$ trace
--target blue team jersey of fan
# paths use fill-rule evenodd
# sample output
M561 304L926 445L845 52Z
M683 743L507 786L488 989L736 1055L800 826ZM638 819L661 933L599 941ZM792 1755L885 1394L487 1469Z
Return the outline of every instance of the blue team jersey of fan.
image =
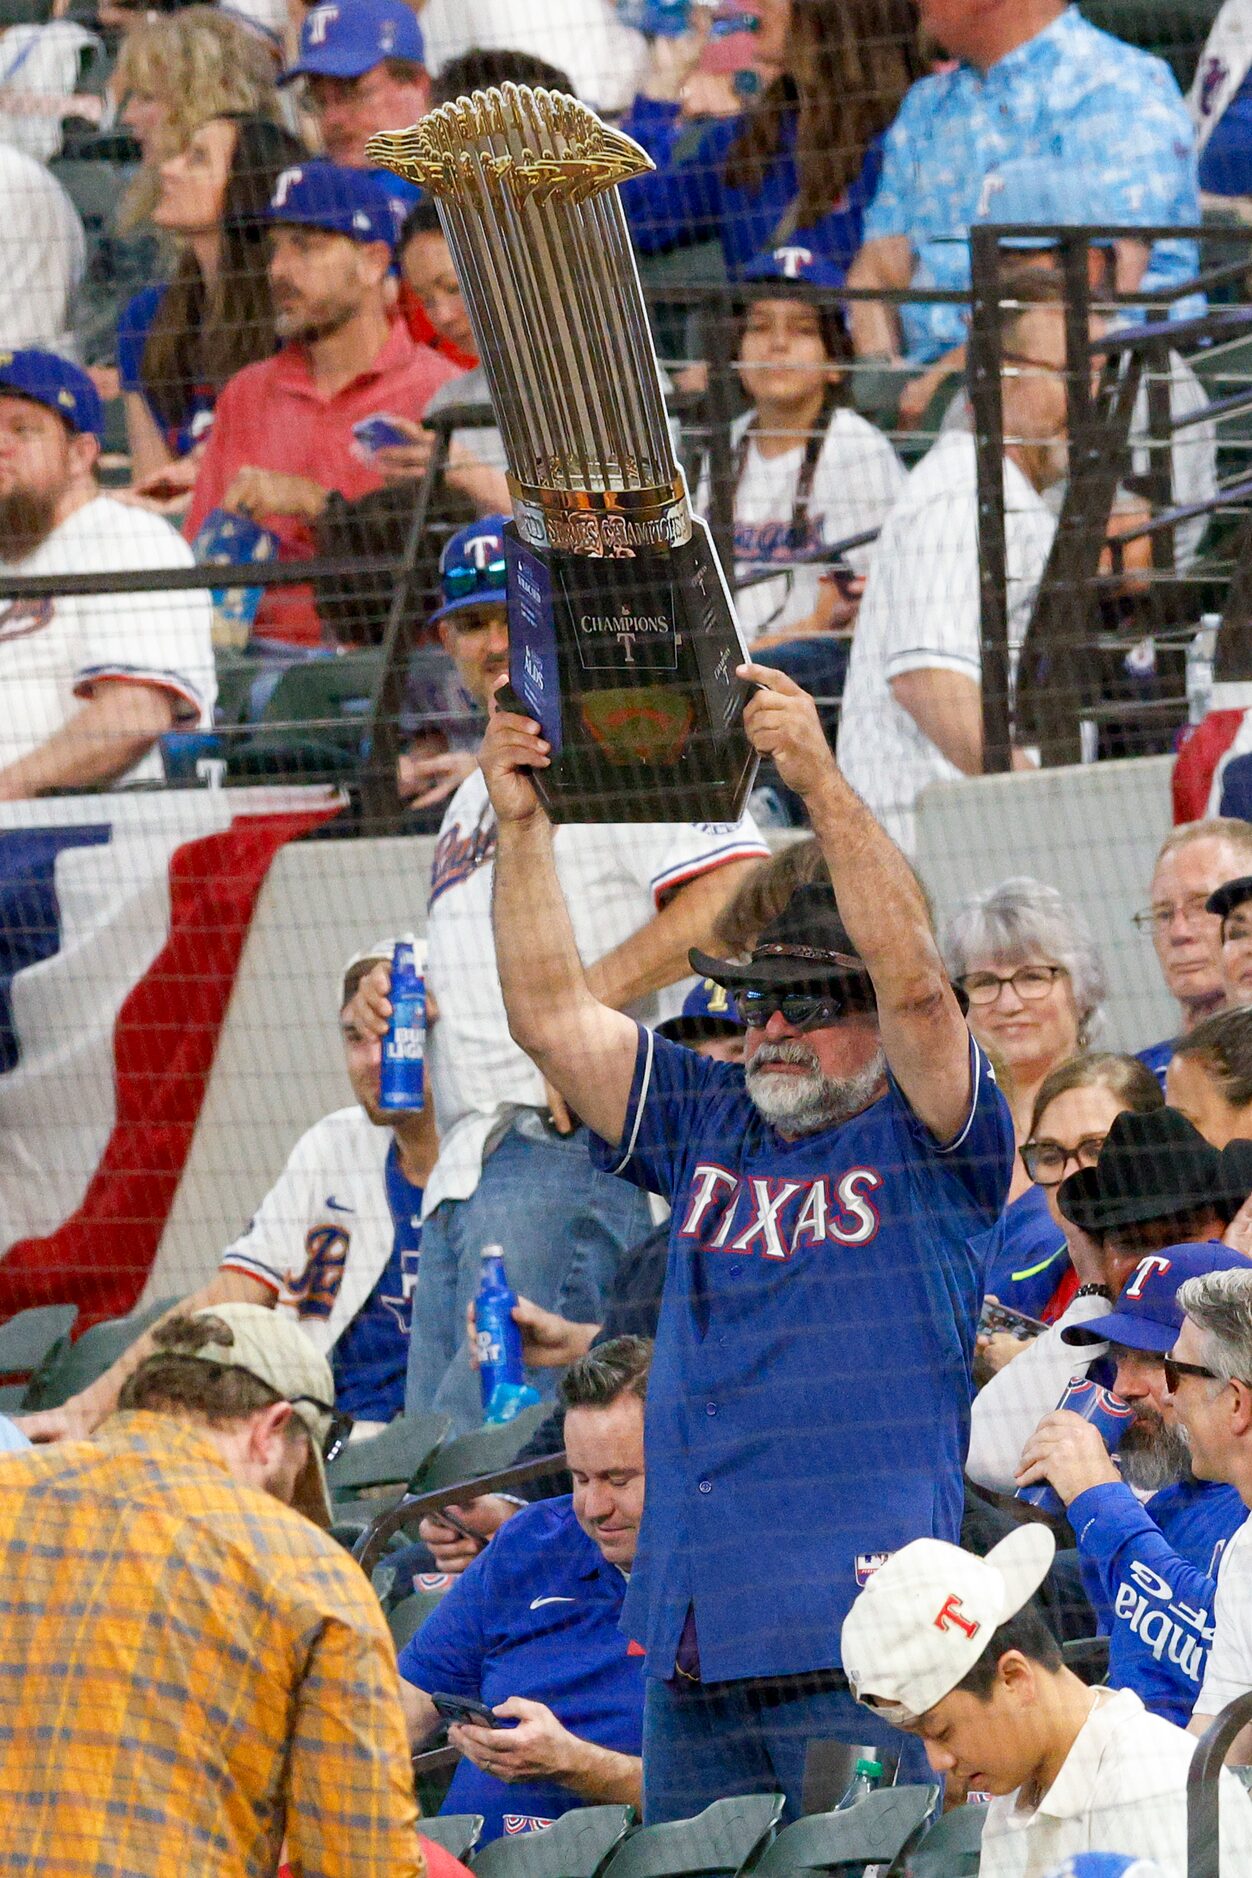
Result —
M1149 1046L1135 1053L1138 1060L1144 1064L1156 1078L1160 1085L1164 1090L1166 1072L1175 1050L1176 1038L1169 1038Z
M420 1250L423 1189L409 1182L400 1165L398 1145L393 1140L385 1162L386 1192L395 1230L391 1254L373 1290L337 1341L331 1354L338 1409L360 1420L388 1422L403 1410L412 1316L412 1298Z
M516 1514L458 1579L398 1658L401 1676L426 1692L466 1695L493 1706L514 1695L546 1704L570 1732L603 1748L636 1756L642 1752L643 1654L619 1629L626 1578L620 1569L608 1563L576 1521L570 1496L537 1502ZM463 1759L458 1765L441 1811L484 1815L483 1839L537 1828L585 1802L552 1781L505 1783Z
M995 1297L1003 1304L1040 1320L1070 1268L1067 1242L1051 1218L1043 1189L1032 1185L1006 1208L989 1232L979 1237L974 1248L985 1265L987 1294Z
M669 1678L686 1613L692 1608L705 1681L790 1674L838 1665L841 1622L855 1595L884 1556L918 1536L958 1537L971 1395L971 1357L985 1274L970 1237L991 1225L1005 1201L1014 1151L1011 1121L984 1054L971 1042L971 1111L954 1141L940 1146L917 1119L896 1086L845 1125L789 1142L763 1120L746 1093L743 1073L642 1031L621 1145L592 1144L598 1164L672 1200L668 1264L647 1403L648 1490L642 1534L623 1622L646 1646L650 1676Z
M887 134L881 181L864 218L864 239L907 236L918 261L912 285L964 291L969 285L968 231L978 212L985 179L993 170L1021 158L1046 158L1062 173L1097 175L1108 224L1195 226L1200 221L1193 129L1175 79L1162 60L1091 26L1074 6L983 72L965 63L921 80L911 88ZM906 357L921 364L966 341L965 310L958 304L901 305L900 317ZM1182 239L1154 242L1142 286L1147 290L1192 279L1197 271L1196 244ZM1190 297L1171 308L1175 315L1203 311L1203 302Z
M206 436L211 424L215 403L213 387L206 385L196 387L191 391L178 422L168 423L158 415L151 403L142 370L144 352L150 331L167 289L164 284L145 287L126 304L119 317L117 336L117 359L121 389L144 398L168 448L175 457L184 455Z
M1067 1511L1077 1540L1083 1580L1110 1639L1109 1686L1131 1688L1151 1711L1185 1728L1202 1683L1212 1636L1217 1569L1224 1547L1249 1515L1234 1488L1210 1482L1186 1481L1163 1489L1142 1505L1126 1484L1104 1483L1076 1496Z

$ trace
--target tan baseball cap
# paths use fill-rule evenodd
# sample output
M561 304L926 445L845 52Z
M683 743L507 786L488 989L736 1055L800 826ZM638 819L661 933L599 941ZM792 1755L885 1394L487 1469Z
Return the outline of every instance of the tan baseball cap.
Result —
M874 1573L849 1610L842 1629L842 1664L856 1698L899 1727L915 1723L958 1685L981 1656L996 1629L1023 1608L1045 1579L1057 1549L1051 1531L1038 1523L1016 1528L981 1558L945 1541L919 1539L898 1550Z
M244 1371L264 1383L291 1404L309 1436L310 1457L298 1478L292 1505L324 1529L331 1526L331 1511L322 1450L334 1417L334 1382L330 1365L295 1322L272 1308L256 1303L233 1302L208 1307L194 1314L225 1322L232 1334L231 1344L208 1344L195 1352L196 1359Z

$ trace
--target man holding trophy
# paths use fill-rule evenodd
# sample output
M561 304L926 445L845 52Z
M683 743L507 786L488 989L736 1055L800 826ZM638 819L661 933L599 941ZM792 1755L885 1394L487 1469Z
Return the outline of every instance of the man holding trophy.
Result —
M492 921L511 1034L597 1136L599 1164L672 1201L670 1251L647 1408L648 1500L622 1623L648 1653L643 1772L648 1822L688 1816L722 1795L778 1788L798 1814L808 1743L830 1738L920 1760L920 1751L854 1702L838 1660L841 1622L861 1586L889 1553L918 1537L958 1538L981 1269L967 1242L994 1221L1006 1199L1014 1147L1009 1113L944 974L922 892L906 861L838 771L810 697L780 672L746 662L720 571L673 462L641 297L613 185L647 160L575 102L508 87L447 106L370 153L433 188L458 265L510 460L515 516L510 572L511 691L498 690L480 761L498 824ZM803 799L834 884L801 887L743 965L692 952L692 969L733 991L748 1029L744 1068L706 1061L599 1002L588 985L553 861L553 821L737 815L760 754Z

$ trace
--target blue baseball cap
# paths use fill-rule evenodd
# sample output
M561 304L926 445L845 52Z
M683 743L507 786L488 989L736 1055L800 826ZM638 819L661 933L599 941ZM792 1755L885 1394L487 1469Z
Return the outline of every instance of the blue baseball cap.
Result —
M414 11L402 0L332 0L327 4L315 5L307 14L301 31L297 61L278 76L278 85L286 85L302 75L347 79L359 77L389 58L425 65L424 39Z
M1154 1861L1139 1855L1100 1851L1083 1851L1071 1855L1062 1863L1052 1869L1046 1878L1164 1878L1161 1867Z
M363 243L383 242L394 252L398 238L397 216L383 186L371 172L334 164L322 159L311 159L281 172L264 218L268 223L307 226L338 233Z
M1225 1269L1252 1270L1245 1258L1219 1242L1210 1241L1169 1246L1143 1258L1125 1283L1110 1313L1063 1330L1062 1341L1073 1346L1109 1341L1136 1350L1165 1356L1173 1347L1185 1317L1176 1295L1185 1280Z
M458 530L446 543L440 558L441 605L431 616L430 623L436 623L459 612L487 604L505 604L507 571L504 533L508 518L501 513L482 518Z
M699 980L686 997L680 1013L656 1026L657 1033L676 1043L704 1037L740 1034L744 1028L735 1000L729 992L709 977Z
M1116 204L1096 198L1099 179L1092 176L1086 167L1067 169L1056 161L1040 157L1026 157L1005 164L984 177L973 221L980 225L1008 226L1038 224L1052 226L1100 225L1124 219ZM1013 236L1006 245L1018 249L1046 248L1055 245L1048 237ZM1108 236L1100 239L1112 243Z
M53 410L74 432L102 438L104 426L103 404L92 380L81 368L56 354L38 349L22 349L14 351L0 351L0 391L7 390Z
M845 272L830 260L802 243L781 245L755 258L744 271L742 278L746 281L785 281L821 288L838 288L844 286Z

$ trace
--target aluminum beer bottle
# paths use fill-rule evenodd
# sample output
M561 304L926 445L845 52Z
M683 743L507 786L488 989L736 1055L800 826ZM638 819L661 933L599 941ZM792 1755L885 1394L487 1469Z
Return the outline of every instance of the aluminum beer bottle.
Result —
M521 1332L512 1314L518 1300L505 1272L503 1248L495 1243L482 1247L480 1284L475 1303L476 1349L485 1422L508 1423L524 1408L539 1400L538 1393L525 1382Z
M1110 1454L1115 1451L1134 1416L1134 1408L1113 1392L1084 1377L1071 1380L1056 1407L1078 1414L1098 1429ZM1066 1512L1065 1503L1046 1480L1017 1489L1015 1497L1053 1517L1063 1517Z
M392 1015L383 1040L379 1099L381 1108L390 1112L422 1110L424 1104L424 1063L426 1008L424 977L417 971L412 944L407 941L398 941L394 949L390 990Z

